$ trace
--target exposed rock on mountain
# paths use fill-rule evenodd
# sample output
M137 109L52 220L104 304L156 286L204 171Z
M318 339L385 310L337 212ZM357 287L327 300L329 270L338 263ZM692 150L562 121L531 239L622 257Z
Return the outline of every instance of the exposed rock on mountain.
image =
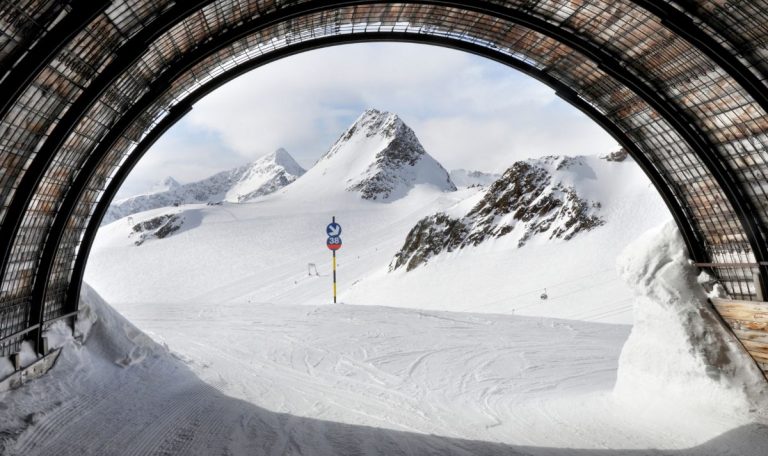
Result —
M152 237L160 239L167 237L180 229L184 222L183 216L176 214L164 214L138 223L133 226L130 236L136 235L137 239L133 242L137 246L139 246Z
M404 266L409 271L427 262L430 258L443 252L449 252L469 246L477 246L490 239L503 237L514 233L519 248L535 236L568 240L580 232L590 230L605 223L597 214L601 206L599 202L588 201L579 196L576 188L563 182L562 176L568 173L569 167L582 165L577 158L544 157L544 159L517 162L489 187L479 202L460 218L453 218L444 213L435 214L420 220L407 236L403 246L390 264L390 271Z
M218 173L204 180L182 185L171 179L166 184L172 187L169 190L132 197L113 202L101 224L105 224L132 214L156 208L186 204L226 201L231 202L242 202L277 191L294 181L305 172L283 148L275 152L259 159L248 165Z

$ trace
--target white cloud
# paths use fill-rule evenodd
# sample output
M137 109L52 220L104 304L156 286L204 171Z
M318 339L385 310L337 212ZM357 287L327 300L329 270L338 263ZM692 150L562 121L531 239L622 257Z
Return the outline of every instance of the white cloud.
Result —
M617 147L615 142L590 120L557 98L551 89L524 75L495 62L465 53L431 46L393 43L389 44L356 44L323 49L293 56L257 69L225 85L199 102L185 119L167 133L148 154L131 179L157 180L168 174L187 180L204 177L214 172L258 157L284 146L303 165L310 166L366 107L374 107L398 113L416 132L428 150L449 169L457 167L500 171L517 159L550 154L604 153Z

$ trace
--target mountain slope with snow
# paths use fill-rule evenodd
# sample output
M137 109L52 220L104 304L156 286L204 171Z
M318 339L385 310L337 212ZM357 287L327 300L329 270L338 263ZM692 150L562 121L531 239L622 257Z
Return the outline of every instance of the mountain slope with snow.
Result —
M429 186L443 192L456 191L455 186L443 166L427 153L412 130L396 114L369 109L354 122L319 161L300 179L282 193L304 197L313 197L337 195L343 190L354 194L365 200L391 202L404 197L416 186Z
M220 303L267 302L278 304L324 304L330 299L330 255L325 245L325 226L334 215L343 228L343 247L338 253L339 299L344 303L394 306L403 305L424 309L521 314L606 322L632 323L631 292L615 271L615 258L628 243L644 231L669 219L669 212L641 169L630 159L618 163L593 156L539 160L560 187L575 187L580 200L601 202L598 214L605 224L568 239L534 235L520 248L517 235L492 236L478 245L432 256L427 264L406 273L405 267L389 272L389 266L411 230L423 217L440 212L452 218L461 218L481 202L488 191L476 187L446 193L432 185L415 186L406 196L386 204L361 198L359 193L345 191L344 181L335 183L314 168L285 189L248 204L196 205L160 208L134 215L134 225L152 226L176 219L179 229L160 239L121 223L101 227L88 264L87 279L111 302L198 302L216 298ZM306 275L309 263L314 264L320 275ZM546 287L549 300L538 299Z
M242 202L272 193L288 185L304 174L305 170L299 166L288 152L282 148L247 165L218 173L206 179L183 185L170 185L168 190L123 199L115 202L110 206L102 224L108 224L115 220L147 210L176 205L225 201L232 202Z
M530 237L520 246L528 224L512 220L516 226L513 231L501 236L494 235L496 230L507 226L503 216L473 217L478 221L492 221L482 243L451 251L437 249L427 263L409 271L404 267L390 270L389 266L407 239L407 232L403 233L399 243L390 250L392 254L387 263L353 284L343 296L345 302L387 305L404 301L422 309L505 313L608 322L629 323L633 321L631 306L632 293L617 273L615 263L617 256L628 243L645 231L670 219L667 208L637 164L631 159L618 162L588 156L565 159L549 159L549 164L537 161L546 168L553 182L565 188L574 188L581 201L601 203L599 208L589 208L605 223L570 238L551 236L549 231ZM474 207L494 207L481 204L489 191L475 188L455 203L421 216L444 213L446 221L463 219ZM436 225L431 229L464 240L461 230L451 231ZM573 221L579 218L564 217L560 221ZM534 211L535 219L546 220ZM539 298L546 292L548 299ZM568 165L557 169L565 161Z

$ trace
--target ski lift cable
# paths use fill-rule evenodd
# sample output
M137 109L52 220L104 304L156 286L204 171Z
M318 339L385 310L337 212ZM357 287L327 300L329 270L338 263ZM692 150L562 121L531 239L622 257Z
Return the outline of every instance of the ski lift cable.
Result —
M610 313L616 310L616 306L629 301L631 301L635 298L627 298L622 300L603 305L590 309L583 309L573 314L567 316L567 318L576 319L583 319L594 318L605 313ZM620 306L623 309L633 307L633 304Z
M611 283L616 281L618 279L614 278L613 279L595 284L590 286L577 289L565 294L559 294L554 297L548 296L547 300L559 300L567 297L576 294L594 289ZM508 298L502 300L494 301L494 303L516 299L522 296L528 295L541 291L539 290L534 291ZM541 304L537 301L537 302L523 306L516 307L516 309L523 309L539 305Z
M609 304L600 306L596 308L588 309L584 309L580 312L575 313L572 317L581 319L594 317L613 312L620 308L625 309L633 307L635 305L632 303L627 303L633 300L633 298L628 298Z
M580 288L564 294L558 294L550 299L557 300L583 292L592 290L598 288L616 281L617 279L613 279L588 286Z
M633 310L633 305L629 305L619 308L612 311L604 312L603 313L586 317L594 320L599 320L619 315L619 314Z
M614 270L614 268L607 268L587 275L576 277L576 278L553 284L547 284L546 288L550 289L558 286L582 280L586 278L593 277L606 272ZM526 291L522 293L512 296L506 297L493 301L492 301L487 304L494 304L508 301L512 299L516 299L525 296L541 292L541 287L532 290ZM613 278L608 282L617 280L617 278Z

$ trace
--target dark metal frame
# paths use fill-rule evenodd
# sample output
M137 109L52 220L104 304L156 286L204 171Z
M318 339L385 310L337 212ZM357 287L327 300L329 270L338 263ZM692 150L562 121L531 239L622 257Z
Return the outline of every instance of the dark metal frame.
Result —
M768 91L764 83L759 80L743 63L733 56L731 52L705 32L692 21L689 16L664 1L652 0L630 0L634 3L660 18L662 24L695 47L720 66L740 85L747 91L764 110L768 111Z
M768 79L768 75L764 68L760 68L757 63L765 59L754 52L745 52L750 45L731 33L726 23L719 22L715 14L703 14L698 11L698 6L694 0L630 0L662 18L662 23L667 26L673 25L672 22L668 22L653 10L666 11L672 11L671 16L676 16L680 13L687 17L681 19L682 24L687 24L692 18L706 25L717 32L721 39L728 43L730 47L738 52L749 62L754 66L754 70L764 79ZM734 58L732 53L719 45L718 40L711 40L718 46L707 46L713 49L721 49L730 61L741 64L739 60ZM703 32L700 27L690 22L697 29L695 33L699 35L703 34L711 38L708 34ZM726 8L729 6L726 2L721 8ZM766 89L764 83L761 88ZM649 7L645 7L646 2Z
M728 171L727 166L717 159L718 152L701 130L693 125L690 118L670 101L658 96L657 92L629 71L621 59L605 50L592 45L589 41L532 15L479 1L404 0L403 3L440 5L467 9L524 26L566 44L598 63L600 68L630 88L656 110L673 126L699 157L712 174L736 212L746 232L757 261L768 261L768 245L762 234L761 223L756 217L756 212ZM11 203L0 231L0 277L3 277L14 239L32 195L53 156L80 119L117 76L139 58L145 44L183 18L211 0L199 0L167 11L152 30L145 30L122 47L120 55L88 88L53 131L27 170ZM212 52L258 28L315 11L332 9L344 6L381 3L377 0L336 0L317 5L313 2L286 7L235 27L202 47ZM718 57L737 80L746 80L747 89L761 94L751 77L745 77L738 64L724 57ZM709 43L704 32L692 25L684 37L694 37L693 44L703 50L710 49L703 46ZM670 14L679 29L682 19L652 2L633 0L655 14ZM193 60L203 52L197 50L181 58ZM764 108L768 113L768 99L763 92L760 100L765 102ZM75 193L80 193L82 189L73 188ZM710 50L707 55L717 53ZM210 43L220 43L214 47Z
M30 84L33 78L69 43L70 39L84 28L95 17L106 9L111 2L107 0L75 0L66 16L47 33L16 62L13 69L0 85L0 94L3 94L3 98L0 102L0 119L4 116Z
M123 72L140 58L147 44L177 23L177 21L193 13L199 8L212 0L197 0L188 2L179 2L154 22L152 26L144 29L120 48L119 55L88 87L68 110L64 116L58 123L32 161L21 180L8 208L0 230L0 279L4 276L15 238L27 208L35 191L56 153L76 126L78 122L108 88ZM110 1L101 1L99 10L92 12L91 18L102 11ZM45 64L41 64L32 72L27 74L28 80L35 76ZM53 33L45 39L55 40L64 38L58 33ZM51 52L44 59L46 65L55 53ZM57 51L64 45L58 42ZM72 33L68 26L65 31ZM37 314L33 308L32 315Z

